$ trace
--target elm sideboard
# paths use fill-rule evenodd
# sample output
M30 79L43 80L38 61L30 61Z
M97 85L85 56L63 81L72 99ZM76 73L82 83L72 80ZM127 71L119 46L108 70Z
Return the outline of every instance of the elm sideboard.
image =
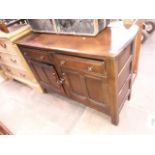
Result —
M138 27L134 24L129 30L124 27L119 27L115 26L109 27L104 30L95 37L87 37L75 36L59 35L39 33L31 32L25 36L15 41L31 68L34 74L38 80L40 84L45 91L49 93L56 92L62 95L70 98L97 110L105 113L110 116L113 124L117 125L119 122L119 114L126 100L126 99L130 99L131 94L132 80L132 72L133 52L134 40L136 35L138 31Z

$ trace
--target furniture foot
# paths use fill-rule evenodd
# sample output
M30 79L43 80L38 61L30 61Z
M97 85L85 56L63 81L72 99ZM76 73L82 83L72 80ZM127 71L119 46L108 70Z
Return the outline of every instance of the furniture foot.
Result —
M39 87L34 87L33 89L37 92L42 93L46 92L41 88Z
M119 116L118 115L116 116L111 117L111 120L112 124L117 126L119 122Z
M129 101L131 98L131 93L129 93L128 98Z

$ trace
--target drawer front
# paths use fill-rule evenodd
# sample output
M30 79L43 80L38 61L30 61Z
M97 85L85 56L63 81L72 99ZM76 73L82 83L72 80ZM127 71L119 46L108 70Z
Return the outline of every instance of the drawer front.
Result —
M42 51L37 49L24 48L20 48L20 49L26 57L30 57L31 59L47 63L52 64L53 64L54 59L53 58L52 54L47 54L46 51Z
M3 65L3 68L6 74L7 75L12 76L14 78L22 79L27 80L31 80L32 81L33 80L31 76L25 71L16 69L5 65Z
M23 69L24 69L23 65L21 61L17 56L4 53L0 53L0 61L3 65L4 64L18 68Z
M2 69L4 70L5 74L11 76L11 77L15 76L15 74L12 68L4 65L2 65Z
M7 39L2 39L1 37L0 42L0 52L9 53L14 55L18 54L17 53L15 49L14 46L11 41L10 41Z
M32 80L31 79L28 73L24 71L19 70L15 70L17 77L28 80Z
M89 73L98 74L102 75L106 74L105 64L104 61L91 60L89 59L81 58L70 56L63 55L57 54L55 55L57 60L58 61L60 66L64 68L75 70L76 70Z

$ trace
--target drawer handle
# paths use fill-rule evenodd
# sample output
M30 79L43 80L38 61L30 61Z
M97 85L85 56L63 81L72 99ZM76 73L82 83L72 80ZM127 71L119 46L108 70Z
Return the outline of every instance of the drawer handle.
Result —
M63 84L65 80L65 73L62 73L62 77L60 79L60 83Z
M24 52L24 55L27 56L28 55L27 52Z
M0 43L1 47L6 48L7 48L7 45L4 43Z
M20 76L25 78L27 76L25 74L21 73L20 72Z
M6 67L6 71L10 73L11 73L11 70L7 68Z
M13 58L9 59L14 63L17 63L17 60L15 59L11 59Z
M63 83L65 79L62 79L61 77L61 79L57 81L57 85L59 89Z
M56 79L56 73L52 73L53 78Z
M58 88L62 87L61 86L61 84L62 86L65 80L65 73L62 73L62 78L61 76L60 80L57 81Z
M61 67L62 66L67 62L63 60L63 61L60 62Z
M89 66L91 67L88 67L88 71L91 72L93 71L93 66Z
M45 59L45 56L40 56L40 59L43 60Z

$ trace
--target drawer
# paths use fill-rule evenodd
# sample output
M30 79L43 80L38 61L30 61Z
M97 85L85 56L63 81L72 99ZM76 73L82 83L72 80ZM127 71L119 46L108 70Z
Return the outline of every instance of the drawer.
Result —
M18 78L21 78L27 80L32 80L31 76L26 72L21 70L16 70L16 74Z
M11 76L16 79L17 78L18 79L31 80L32 81L33 80L31 76L32 75L29 75L26 71L17 69L15 68L4 65L3 66L3 70L5 71L6 75L7 75Z
M9 53L14 55L18 54L17 53L14 47L14 44L10 41L8 39L0 38L0 52Z
M18 59L18 56L12 55L5 53L0 53L0 63L15 67L20 69L24 69L23 65L19 57Z
M77 70L84 72L98 74L104 75L106 72L105 66L105 62L104 61L100 61L88 59L71 56L69 56L57 54L55 55L57 60L58 60L60 66L64 68L70 69Z
M52 54L49 54L45 52L47 51L37 50L39 49L24 48L20 48L20 49L26 57L30 57L31 59L47 63L53 64L54 59L53 58Z
M6 75L8 75L12 77L16 75L15 74L12 68L4 65L2 65L2 68Z

